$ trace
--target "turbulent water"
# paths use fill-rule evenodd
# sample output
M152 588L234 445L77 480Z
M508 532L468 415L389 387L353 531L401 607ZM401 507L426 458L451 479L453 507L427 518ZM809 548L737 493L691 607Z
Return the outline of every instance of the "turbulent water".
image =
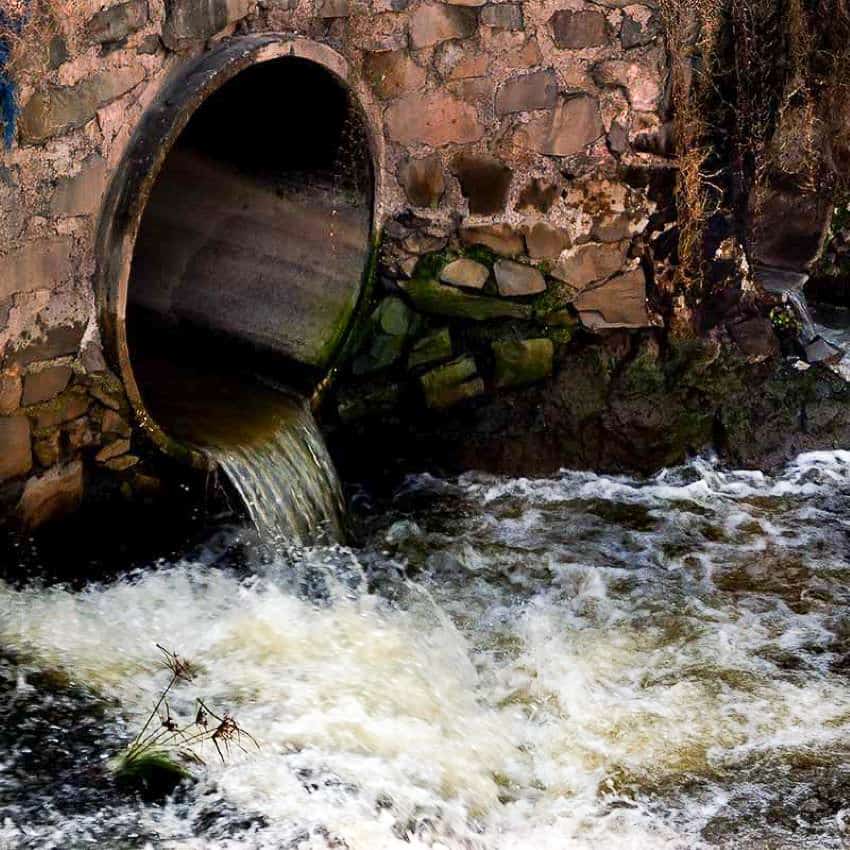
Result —
M201 547L108 582L81 587L0 585L0 844L1 848L227 850L444 848L450 850L545 850L629 848L840 848L850 835L850 553L850 452L805 454L779 475L725 471L706 459L642 480L569 472L541 481L466 475L457 480L412 477L389 499L358 492L351 498L357 546L291 550L276 556L253 546L245 529L222 529ZM201 666L195 681L179 685L170 710L186 714L196 694L234 715L262 747L232 750L225 764L209 751L195 782L158 805L115 792L105 764L140 726L167 676L158 664L156 641L181 652Z
M340 539L343 502L341 485L323 438L306 400L281 394L275 399L274 416L276 426L267 433L238 441L210 439L206 449L216 460L240 496L256 528L264 539L302 544L313 541L322 536L332 539Z

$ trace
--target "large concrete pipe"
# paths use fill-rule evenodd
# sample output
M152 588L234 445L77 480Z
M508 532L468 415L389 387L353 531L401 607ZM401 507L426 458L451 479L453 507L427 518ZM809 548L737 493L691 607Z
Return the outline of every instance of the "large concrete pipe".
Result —
M113 180L100 229L99 307L106 346L122 377L140 422L161 448L198 466L208 462L198 447L196 424L218 418L245 419L261 408L251 394L263 392L244 376L254 374L307 391L321 380L342 343L362 289L372 243L379 152L361 96L351 87L346 60L322 44L270 35L235 40L209 53L176 76L147 111Z

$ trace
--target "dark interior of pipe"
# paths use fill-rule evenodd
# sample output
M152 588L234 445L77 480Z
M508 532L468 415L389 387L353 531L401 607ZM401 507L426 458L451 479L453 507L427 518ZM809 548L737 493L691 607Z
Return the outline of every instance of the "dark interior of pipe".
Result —
M251 66L216 91L194 113L166 159L144 211L134 252L128 288L127 327L130 360L145 406L160 428L176 438L203 445L205 428L244 418L244 409L262 407L263 384L285 384L307 394L323 376L331 350L357 300L370 249L372 173L364 122L348 91L324 67L302 59L288 58Z

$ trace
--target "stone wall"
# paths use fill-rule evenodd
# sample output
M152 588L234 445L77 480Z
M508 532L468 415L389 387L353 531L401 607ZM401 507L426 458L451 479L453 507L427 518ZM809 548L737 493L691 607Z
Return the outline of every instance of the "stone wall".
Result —
M146 107L156 98L170 74L218 41L253 32L296 34L330 45L347 59L362 90L370 92L369 112L384 140L378 207L383 237L378 269L381 291L390 295L372 321L393 328L393 317L413 308L434 318L421 327L418 341L364 343L353 371L366 380L405 357L424 365L454 359L450 375L437 375L422 385L435 405L459 401L483 388L474 352L465 354L446 341L441 315L471 323L503 318L513 330L514 346L495 347L487 387L509 386L518 368L531 381L549 372L551 339L579 322L589 331L645 327L656 321L647 306L648 234L666 228L671 198L652 194L670 164L661 157L667 136L666 63L658 15L652 2L630 4L625 0L528 0L524 2L397 0L139 0L109 4L91 0L74 27L37 48L16 71L20 109L13 145L0 158L0 491L5 511L34 526L78 503L91 475L111 475L131 489L149 484L120 384L103 360L93 290L95 232L106 187ZM286 92L271 108L286 109Z

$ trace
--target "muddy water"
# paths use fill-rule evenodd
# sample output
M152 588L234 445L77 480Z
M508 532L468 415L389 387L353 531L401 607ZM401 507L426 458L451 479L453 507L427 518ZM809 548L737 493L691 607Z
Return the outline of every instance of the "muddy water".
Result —
M0 848L217 850L437 848L456 850L556 850L563 848L842 848L850 827L850 584L850 452L805 455L774 478L754 472L725 472L704 459L644 481L573 472L542 480L412 477L388 500L360 491L351 499L358 545L294 550L271 556L243 529L222 529L205 545L115 580L74 591L61 586L0 586ZM107 780L106 759L137 730L163 682L154 642L177 648L202 666L196 682L179 686L171 710L188 711L197 692L234 714L261 742L260 751L233 752L225 765L209 753L196 783L159 805L119 795Z

